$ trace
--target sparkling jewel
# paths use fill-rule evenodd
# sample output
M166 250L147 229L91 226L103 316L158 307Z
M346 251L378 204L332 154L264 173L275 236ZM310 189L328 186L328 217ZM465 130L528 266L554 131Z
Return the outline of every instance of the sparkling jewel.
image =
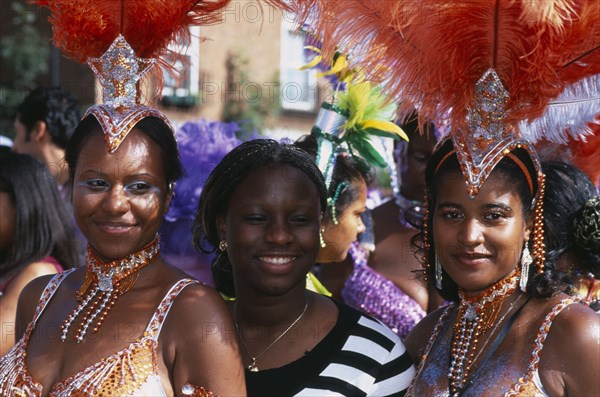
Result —
M519 269L515 269L512 273L476 296L469 296L459 289L460 303L456 319L453 328L451 355L451 362L448 374L451 396L457 395L465 385L468 379L477 349L481 334L491 328L495 323L504 301L507 297L517 290L520 273Z
M86 257L87 266L85 279L78 292L78 306L65 320L62 326L61 341L65 341L72 325L77 321L79 325L74 334L74 338L77 343L82 342L89 328L96 319L96 323L92 330L93 334L97 332L104 319L119 297L129 291L133 287L141 269L151 263L160 251L158 237L157 237L139 252L134 253L123 259L114 261L108 264L101 261L88 245Z

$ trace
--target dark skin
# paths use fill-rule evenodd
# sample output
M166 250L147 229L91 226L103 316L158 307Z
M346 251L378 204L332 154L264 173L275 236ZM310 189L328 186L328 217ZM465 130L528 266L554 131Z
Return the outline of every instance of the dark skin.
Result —
M79 225L96 253L104 260L112 260L114 255L121 256L138 250L150 242L157 231L162 217L167 210L170 197L160 159L160 148L139 130L134 129L114 154L108 154L101 134L94 135L85 143L82 152L88 151L88 155L80 157L75 175L74 207ZM132 289L118 299L96 334L92 334L91 328L81 344L73 341L73 329L69 332L66 343L60 340L60 325L77 306L76 294L83 281L86 269L82 268L75 271L63 282L39 319L27 348L27 366L32 377L43 386L44 393L48 393L52 386L117 352L127 347L141 337L158 304L174 283L188 275L166 263L159 257L139 272L139 276ZM158 373L166 395L177 395L185 383L202 386L220 395L245 395L245 387L238 347L231 333L233 326L226 307L218 293L209 287L197 284L186 287L174 302L161 331L158 347ZM36 280L27 286L20 298L17 320L18 333L17 338L21 337L32 318L41 293L50 278L46 277ZM122 241L117 247L110 241ZM192 328L199 332L181 332ZM120 239L111 239L116 234ZM49 360L57 365L48 365Z
M443 267L466 294L474 295L510 274L519 265L522 243L530 238L531 220L524 212L520 197L513 191L514 183L493 173L483 185L475 198L469 198L461 175L457 172L442 177L438 187L437 205L432 216L434 237ZM600 325L597 314L583 304L572 304L556 316L542 349L538 370L543 387L550 396L597 396L600 392L600 383L597 376L600 370ZM485 379L485 393L477 388L477 396L499 396L527 372L534 342L543 320L554 306L567 296L562 293L548 299L526 298L524 293L518 289L504 300L494 324L479 335L471 375L476 371L492 342L513 313L522 308L499 347L481 368L481 379ZM432 370L425 375L418 374L414 384L413 395L432 395L448 390L448 365L429 357L424 365ZM420 362L443 309L439 309L430 314L412 330L405 341L407 349L416 364ZM452 328L447 326L437 339L437 343L450 343Z
M237 300L229 305L231 312L238 323L241 336L244 365L249 365L252 358L266 351L257 360L257 365L260 370L279 367L296 360L315 347L332 329L338 316L337 307L328 299L305 289L305 276L315 261L319 248L319 230L321 216L317 189L307 176L295 167L278 165L264 166L253 171L237 186L229 200L230 204L226 214L218 219L219 238L228 244L227 253L233 268ZM302 312L308 301L306 312L288 334L265 351L272 342L287 329Z
M391 281L413 299L425 310L429 312L438 307L444 301L437 292L428 288L427 284L419 276L422 268L420 263L415 256L415 249L411 243L412 237L418 232L414 229L403 226L398 220L400 210L393 199L373 209L372 213L374 226L375 246L375 251L370 255L368 265ZM423 136L413 132L410 138L406 161L406 170L397 170L402 176L401 194L408 199L422 201L424 196L425 182L424 174L426 163L436 142L431 137ZM320 267L319 278L336 298L341 299L341 294L345 281L353 271L352 258L347 258L345 261Z
M551 396L600 396L600 385L598 381L598 371L600 367L600 326L597 314L584 305L576 304L567 307L555 318L543 348L539 365L539 374L545 391ZM525 373L535 337L544 318L554 305L567 296L560 294L552 298L544 300L531 299L524 307L495 353L493 357L508 355L513 358L511 368L521 374ZM419 364L425 347L429 342L433 329L444 309L438 309L417 324L404 342L415 364ZM493 384L489 384L485 396L498 396L502 387L507 388L519 379L507 378L494 380ZM520 301L515 304L516 308L525 302L522 292L518 292L507 298L503 306L504 311L521 295ZM492 332L483 333L480 339L484 341L489 339L493 340L506 320ZM474 371L485 354L484 351L474 365ZM445 377L443 387L447 388L447 375Z

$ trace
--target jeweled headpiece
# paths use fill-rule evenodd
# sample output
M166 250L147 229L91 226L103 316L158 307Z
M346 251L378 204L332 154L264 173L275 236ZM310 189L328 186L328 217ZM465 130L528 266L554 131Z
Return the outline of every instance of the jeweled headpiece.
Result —
M143 118L151 116L159 118L172 128L166 116L157 109L143 105L140 87L142 78L153 71L160 87L162 69L154 67L159 64L169 71L173 68L160 58L168 52L167 45L178 37L189 35L188 26L193 25L203 25L218 21L218 11L228 4L229 0L213 0L209 1L187 0L173 2L146 0L89 1L85 0L33 0L31 2L50 8L54 42L66 55L80 62L87 62L94 72L102 88L102 103L89 108L84 116L92 115L100 122L110 153L115 152L133 127Z
M91 58L87 61L97 77L103 90L103 104L96 105L88 109L84 117L91 114L97 119L101 126L110 152L115 152L126 136L136 123L145 117L152 116L160 118L172 129L171 124L163 113L155 109L139 104L138 82L156 63L155 59L138 58L123 36L119 34L106 52L99 58Z
M481 0L463 2L398 0L394 2L350 0L339 2L325 2L318 0L291 1L292 7L301 22L309 20L311 29L322 38L322 53L324 58L338 51L353 51L353 67L363 71L371 81L380 81L387 95L398 99L400 114L406 114L416 108L423 122L430 120L439 125L450 123L469 189L474 192L485 180L489 170L503 157L502 141L547 139L556 142L563 142L569 137L580 139L591 133L590 125L600 124L600 2L594 0L547 2Z
M541 208L544 180L535 151L528 141L543 138L560 143L568 138L581 139L592 130L587 126L600 123L600 97L598 84L600 73L600 2L594 0L533 2L524 0L513 1L479 0L464 2L398 0L393 2L379 1L346 0L342 2L325 2L318 0L293 1L293 8L301 21L311 20L311 28L323 38L323 55L351 49L355 56L354 65L369 74L369 78L384 82L387 95L400 98L399 109L403 114L416 108L422 120L430 120L440 125L450 122L453 151L440 159L440 164L453 154L458 158L470 194L474 196L500 160L508 155L522 168L536 198L534 221L534 255L540 272L543 265L543 228ZM535 170L530 172L512 153L518 148L524 149L531 157ZM438 144L437 148L448 147L445 140Z

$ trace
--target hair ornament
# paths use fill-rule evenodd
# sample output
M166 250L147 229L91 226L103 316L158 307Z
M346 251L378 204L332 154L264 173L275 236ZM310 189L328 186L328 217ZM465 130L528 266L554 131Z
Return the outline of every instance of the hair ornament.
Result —
M49 8L51 15L49 19L53 28L53 41L71 59L89 64L102 86L103 103L91 107L84 116L93 115L101 125L107 144L109 152L114 153L136 123L148 116L158 117L174 130L163 113L141 103L141 79L152 72L157 81L157 93L162 85L162 69L174 70L160 57L168 53L167 45L179 37L188 37L190 25L204 25L219 21L219 11L228 4L229 0L216 0L206 1L188 0L172 2L145 0L94 0L31 0L35 4Z
M573 222L573 232L578 246L584 249L591 250L600 250L600 196L595 196L587 201L581 210L579 210Z
M393 122L396 108L383 94L380 87L365 79L362 71L350 67L347 56L339 51L334 53L331 63L322 56L320 48L323 44L313 35L307 32L307 49L318 54L307 64L300 69L317 68L322 71L317 76L328 78L334 85L333 97L330 102L323 102L311 132L316 137L318 146L317 163L324 174L327 188L329 188L337 156L347 153L359 156L370 164L382 168L387 166L385 159L371 143L369 138L376 136L387 138L408 140L407 136L401 128Z

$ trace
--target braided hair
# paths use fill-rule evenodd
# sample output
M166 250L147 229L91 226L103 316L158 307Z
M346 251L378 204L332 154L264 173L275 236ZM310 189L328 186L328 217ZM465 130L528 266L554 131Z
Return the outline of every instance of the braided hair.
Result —
M210 175L202 191L192 230L192 243L196 249L205 253L214 252L218 246L220 241L218 233L217 218L226 215L231 197L238 185L252 172L261 167L274 164L288 165L296 168L305 173L314 184L319 193L321 213L326 207L327 196L323 177L315 163L304 151L292 145L282 144L270 139L257 139L243 143L228 153L214 169ZM212 264L211 269L215 285L220 292L231 297L235 296L232 267L227 254L222 251Z
M367 186L371 183L374 177L370 166L363 160L355 156L342 154L337 157L333 171L331 182L327 194L329 201L324 216L325 221L332 223L335 217L340 217L344 211L356 200L359 194L359 189L351 182L364 180ZM314 159L316 159L318 146L317 141L313 135L304 135L293 144L306 152Z

